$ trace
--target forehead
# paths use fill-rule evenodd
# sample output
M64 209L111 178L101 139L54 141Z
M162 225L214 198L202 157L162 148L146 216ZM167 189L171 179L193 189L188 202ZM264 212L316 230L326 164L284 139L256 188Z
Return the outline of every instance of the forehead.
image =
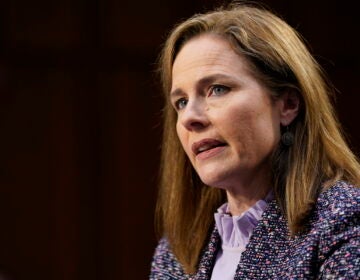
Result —
M248 64L246 58L235 51L234 49L228 41L222 37L210 34L206 34L192 39L186 43L181 49L175 59L172 70L172 84L174 88L185 79L187 80L191 79L196 80L200 78L204 75L221 74L231 74L248 72Z

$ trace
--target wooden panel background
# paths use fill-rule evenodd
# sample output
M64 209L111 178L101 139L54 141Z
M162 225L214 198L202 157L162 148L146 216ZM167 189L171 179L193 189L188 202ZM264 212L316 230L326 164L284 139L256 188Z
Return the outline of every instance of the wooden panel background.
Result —
M115 279L138 280L147 278L151 257L156 241L153 228L153 214L155 202L161 131L161 100L154 70L156 58L165 35L174 23L206 7L212 7L217 1L196 0L170 1L68 0L61 1L43 0L10 0L0 2L0 223L0 277L10 280L76 280ZM355 151L359 154L360 134L358 127L358 87L360 62L358 34L359 30L359 19L355 5L338 1L292 1L271 0L265 1L301 32L309 42L313 52L328 73L339 91L337 104L339 115Z

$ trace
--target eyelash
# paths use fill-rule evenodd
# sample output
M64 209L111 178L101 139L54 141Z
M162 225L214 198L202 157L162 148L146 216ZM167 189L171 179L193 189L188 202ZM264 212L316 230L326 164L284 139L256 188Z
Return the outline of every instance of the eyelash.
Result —
M177 100L174 104L174 106L176 110L180 110L184 108L185 107L187 103L187 99L185 98L181 98ZM186 101L186 103L183 107L179 107L182 106L179 104L183 101Z
M210 87L210 95L216 95L216 96L225 94L226 93L230 90L230 88L226 86L222 85L219 85L217 84ZM224 91L226 91L221 93L216 93L213 91L217 89L222 89Z
M230 89L229 87L222 85L221 85L215 84L217 85L213 85L210 87L209 96L220 96L227 93ZM179 111L179 110L183 109L186 105L188 100L186 98L182 97L175 101L174 105L175 109ZM217 93L213 92L217 89L220 89L224 91L220 93ZM187 102L183 105L181 105L182 102Z

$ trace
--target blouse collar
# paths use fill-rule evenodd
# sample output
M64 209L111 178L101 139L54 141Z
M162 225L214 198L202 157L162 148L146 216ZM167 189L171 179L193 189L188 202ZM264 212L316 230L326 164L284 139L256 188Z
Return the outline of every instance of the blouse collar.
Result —
M229 208L228 203L223 204L217 211L218 212L214 214L215 218L215 223L222 241L222 246L233 248L243 247L244 248L248 242L251 235L258 222L261 218L262 214L267 206L268 203L273 197L272 193L269 193L266 198L258 201L249 209L243 213L239 216L231 216L229 213Z

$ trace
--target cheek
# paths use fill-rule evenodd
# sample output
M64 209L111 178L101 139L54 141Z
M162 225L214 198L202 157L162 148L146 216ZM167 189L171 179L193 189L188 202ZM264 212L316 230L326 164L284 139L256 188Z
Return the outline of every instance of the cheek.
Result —
M188 134L184 128L183 126L178 123L176 125L176 130L178 138L179 139L182 146L186 153L187 154L189 155L187 147L188 147Z
M183 146L183 142L184 134L181 128L181 127L177 121L176 127L176 131L178 138L180 141Z
M250 108L242 108L242 110L237 109L229 110L227 116L223 118L227 119L227 125L222 127L222 131L227 128L226 134L232 139L235 140L239 149L251 150L256 147L261 150L266 149L266 150L271 149L276 145L280 137L280 122L271 108L264 106L255 107L253 106Z
M245 137L249 134L252 134L254 127L256 123L256 115L253 111L243 107L243 108L236 107L226 110L228 111L221 114L222 121L223 125L218 127L223 130L226 129L230 136L234 136Z

